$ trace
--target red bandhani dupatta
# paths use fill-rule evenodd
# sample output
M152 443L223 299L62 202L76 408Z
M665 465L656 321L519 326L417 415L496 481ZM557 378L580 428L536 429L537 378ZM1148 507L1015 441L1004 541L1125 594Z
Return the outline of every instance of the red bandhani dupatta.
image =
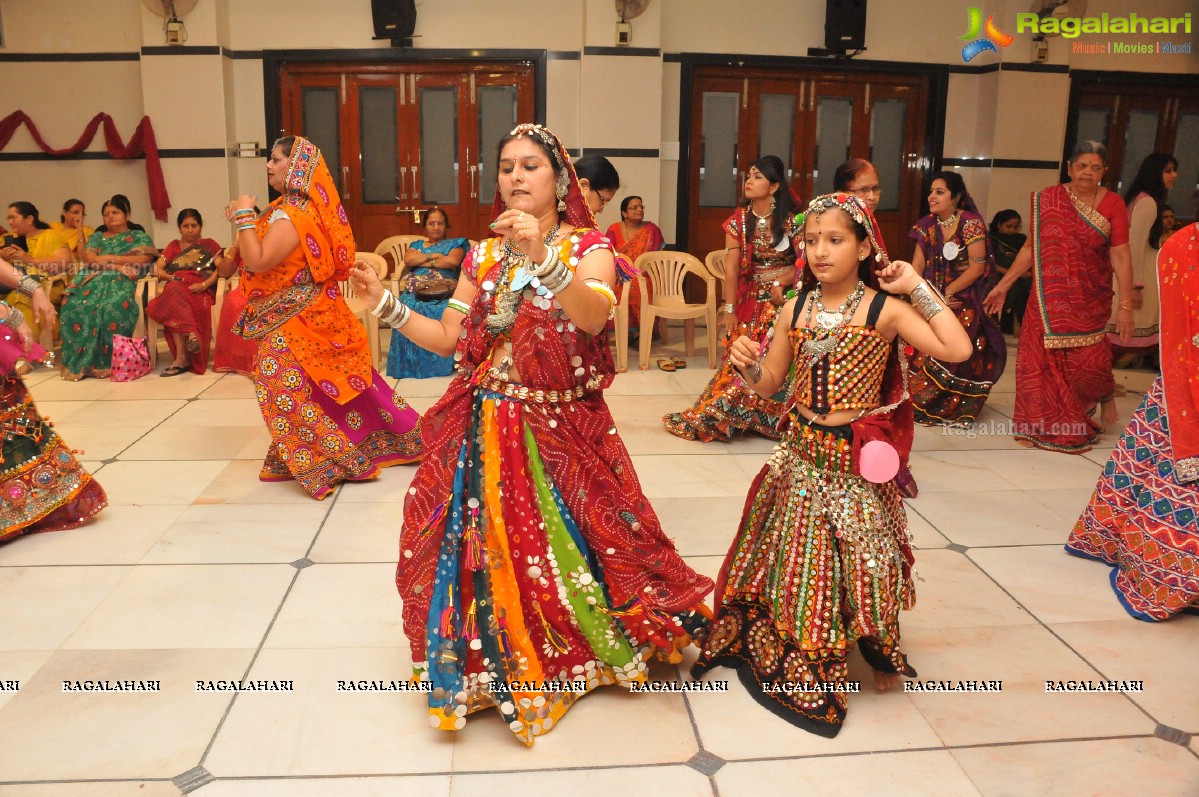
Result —
M1128 243L1127 213L1122 201L1115 193L1108 193L1095 209L1076 199L1065 185L1059 184L1033 194L1032 242L1035 288L1044 329L1044 345L1046 349L1074 348L1088 346L1104 340L1113 296L1110 248Z
M1158 260L1162 380L1176 477L1181 484L1199 481L1199 224L1194 224L1176 233L1162 246Z

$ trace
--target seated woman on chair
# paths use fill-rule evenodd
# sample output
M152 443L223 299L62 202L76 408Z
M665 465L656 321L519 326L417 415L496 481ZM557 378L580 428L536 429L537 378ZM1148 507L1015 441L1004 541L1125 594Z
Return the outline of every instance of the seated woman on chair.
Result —
M426 241L415 241L408 247L403 264L408 270L399 298L402 303L423 316L439 319L445 310L456 285L461 264L470 247L466 238L446 238L451 223L445 211L440 206L428 209L425 222ZM439 356L412 343L397 331L393 330L388 356L386 375L397 378L423 378L450 375L453 370L453 358Z
M157 252L148 233L129 228L126 211L113 198L105 203L102 209L106 229L96 231L87 241L84 258L86 267L80 270L68 288L60 316L62 339L62 378L67 381L78 381L86 376L108 378L111 373L112 345L114 334L131 335L136 325L139 313L135 299L136 282Z
M147 306L146 314L164 326L173 359L171 365L159 372L162 377L176 376L190 369L193 373L202 374L206 371L211 335L211 311L215 301L214 288L218 277L215 261L223 249L214 239L202 238L202 216L194 208L185 208L176 216L180 237L168 244L155 265L155 273L162 287L159 293Z

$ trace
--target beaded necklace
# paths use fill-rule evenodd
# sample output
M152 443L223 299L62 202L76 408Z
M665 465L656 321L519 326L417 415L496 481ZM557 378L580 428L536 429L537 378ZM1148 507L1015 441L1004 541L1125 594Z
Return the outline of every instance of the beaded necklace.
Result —
M505 335L510 332L515 322L518 308L523 296L523 289L531 279L525 277L529 260L528 256L513 245L510 239L505 238L498 281L488 286L489 280L482 286L486 290L494 290L493 311L485 318L485 325L488 331L497 336ZM552 226L543 240L546 247L551 246L559 231L561 224L560 220ZM513 282L518 280L522 283L518 287L514 287Z
M853 291L835 311L829 312L822 303L822 285L818 284L813 293L813 305L808 308L806 323L814 332L813 337L805 342L802 347L806 360L806 367L810 368L823 358L831 354L837 347L837 334L853 316L864 294L865 286L860 279ZM813 308L817 310L815 327L811 325Z

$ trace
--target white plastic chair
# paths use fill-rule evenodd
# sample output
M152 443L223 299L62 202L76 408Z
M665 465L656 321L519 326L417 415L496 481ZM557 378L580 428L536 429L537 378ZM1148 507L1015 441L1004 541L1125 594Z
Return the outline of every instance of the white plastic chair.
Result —
M404 260L408 247L416 241L428 241L427 237L419 235L395 235L387 238L380 242L374 249L374 254L381 256L391 255L394 265L390 272L393 283L397 282L404 268ZM386 261L384 274L380 275L381 280L387 274Z
M694 355L694 319L703 317L706 321L710 369L717 366L716 306L715 302L716 288L715 279L704 265L696 257L683 252L660 251L645 253L638 258L635 265L639 272L638 278L641 289L641 302L640 369L648 370L652 340L651 331L657 318L686 320L685 343L687 357ZM687 304L682 290L687 274L693 274L707 283L707 298L703 304Z
M380 321L370 312L373 307L368 307L365 301L357 297L354 293L350 282L347 280L340 283L341 290L349 307L363 324L366 330L371 358L372 367L377 367L379 361L380 347ZM373 268L382 280L387 268L385 259L381 255L365 252L356 252L355 260L366 264Z

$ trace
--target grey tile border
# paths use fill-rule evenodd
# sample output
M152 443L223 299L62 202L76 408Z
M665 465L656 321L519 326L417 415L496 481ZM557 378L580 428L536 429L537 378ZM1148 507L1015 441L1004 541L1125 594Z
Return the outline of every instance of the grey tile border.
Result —
M189 794L212 782L215 778L202 766L197 766L173 778L171 782L178 787L183 794Z

